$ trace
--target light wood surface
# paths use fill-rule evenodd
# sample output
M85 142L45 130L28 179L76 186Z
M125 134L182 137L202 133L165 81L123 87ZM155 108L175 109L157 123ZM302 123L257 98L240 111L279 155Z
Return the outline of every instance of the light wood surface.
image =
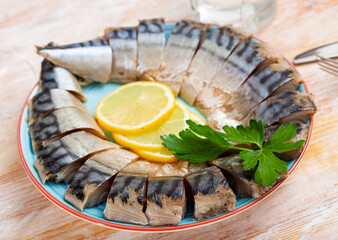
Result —
M303 159L291 176L269 197L255 206L235 216L217 223L195 229L178 232L150 234L114 230L94 225L74 217L55 206L49 201L33 186L21 165L16 143L17 126L20 111L29 92L38 79L41 58L35 54L33 45L39 45L54 41L61 44L90 39L102 34L104 28L111 26L136 25L139 18L165 17L166 21L174 21L195 16L190 9L188 0L152 0L60 1L51 0L47 1L0 0L0 161L0 239L181 239L338 239L338 180L337 175L338 143L338 79L320 70L317 64L309 64L297 67L314 96L318 111L315 117L311 141ZM285 0L279 2L277 15L274 21L256 36L272 45L289 59L304 50L338 40L338 0L313 0L303 1Z

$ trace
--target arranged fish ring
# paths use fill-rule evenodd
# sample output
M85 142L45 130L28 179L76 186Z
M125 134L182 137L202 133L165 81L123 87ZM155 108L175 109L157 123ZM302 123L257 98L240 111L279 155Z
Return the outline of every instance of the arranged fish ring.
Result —
M279 54L266 44L255 41L249 35L230 27L211 28L207 25L191 21L183 20L176 23L167 42L165 36L165 25L163 19L141 20L137 27L109 28L105 30L104 37L89 41L61 46L51 43L43 47L37 47L37 53L43 57L39 86L40 92L28 101L30 133L33 152L38 153L34 165L43 183L49 181L69 183L64 199L80 211L107 202L102 214L106 219L120 222L151 226L176 225L185 217L187 210L191 209L193 218L199 220L208 218L236 209L236 195L241 198L258 198L268 191L271 187L262 186L254 182L254 170L244 171L242 164L242 159L236 154L218 158L206 163L197 164L182 160L172 163L155 163L142 159L137 155L109 141L82 102L86 100L81 87L93 82L125 83L138 80L158 81L169 85L175 94L197 108L206 118L209 126L219 131L223 125L247 124L250 119L262 120L266 128L267 138L272 135L280 124L295 122L298 128L296 140L307 139L309 128L306 123L316 111L312 96L304 92L297 91L302 81L299 75ZM294 159L301 153L300 149L278 155L281 159L288 161Z

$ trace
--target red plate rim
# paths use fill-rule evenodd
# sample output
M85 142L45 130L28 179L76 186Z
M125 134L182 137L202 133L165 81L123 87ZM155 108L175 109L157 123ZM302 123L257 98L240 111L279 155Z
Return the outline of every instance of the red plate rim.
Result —
M23 118L23 114L30 97L32 93L38 85L38 81L32 89L26 99L20 114L19 121L17 129L17 144L21 161L26 173L30 179L39 191L48 199L60 208L76 217L91 223L105 227L120 230L142 232L169 232L195 228L203 226L223 220L235 215L255 205L267 197L279 187L287 178L283 178L270 189L270 190L260 197L255 199L243 206L238 208L231 212L224 214L208 219L192 223L181 225L170 226L150 227L142 227L125 225L112 222L104 221L86 215L79 211L73 209L58 200L45 189L34 176L26 162L21 145L21 123ZM303 150L292 166L288 172L289 176L295 169L304 155L309 143L310 138L312 133L313 123L313 117L311 117L309 125L309 133L304 146ZM285 58L284 59L288 62L292 68L298 72L294 65ZM309 91L304 81L302 82L306 92L309 93ZM264 42L259 39L255 37L252 37L259 41Z

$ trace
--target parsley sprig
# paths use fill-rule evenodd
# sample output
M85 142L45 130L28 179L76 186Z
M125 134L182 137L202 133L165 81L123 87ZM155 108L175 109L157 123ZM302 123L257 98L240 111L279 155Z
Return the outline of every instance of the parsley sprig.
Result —
M226 126L223 127L224 133L216 131L205 125L201 125L197 124L191 120L186 120L189 128L181 131L178 136L171 134L161 136L163 143L177 158L189 160L191 162L205 162L217 157L228 150L235 149L240 151L240 156L244 161L242 162L244 170L247 170L256 168L255 175L255 182L260 183L264 186L272 185L279 176L279 173L285 173L287 169L287 163L279 159L274 153L280 153L301 148L304 142L303 140L295 142L287 142L296 136L297 132L297 127L293 124L282 124L268 141L265 143L265 131L262 121L250 120L249 126L240 125L236 127ZM253 149L234 145L228 142L252 144L256 147Z

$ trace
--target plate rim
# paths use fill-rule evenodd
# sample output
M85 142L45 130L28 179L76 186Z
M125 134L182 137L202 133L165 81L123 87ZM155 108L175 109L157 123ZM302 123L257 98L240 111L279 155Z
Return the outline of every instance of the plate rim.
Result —
M21 111L17 128L17 145L21 162L26 173L31 181L40 192L49 200L54 204L66 212L78 218L97 225L113 229L136 232L170 232L191 229L204 226L227 219L248 209L257 204L272 194L288 177L284 178L279 181L268 191L260 197L253 200L245 205L238 208L233 211L222 214L215 217L191 223L181 225L165 226L154 227L132 226L121 224L114 222L104 221L87 215L66 205L57 199L42 186L36 178L35 178L26 161L21 144L21 126L24 116L23 116L29 100L34 90L38 87L39 82L38 80L29 93L25 101ZM289 176L296 168L306 152L311 137L313 126L313 116L311 116L309 124L309 131L303 150L294 163L288 171ZM299 73L295 66L282 55L283 57L292 68ZM306 92L309 93L308 87L303 79L302 83ZM263 43L263 41L256 37L251 37Z

